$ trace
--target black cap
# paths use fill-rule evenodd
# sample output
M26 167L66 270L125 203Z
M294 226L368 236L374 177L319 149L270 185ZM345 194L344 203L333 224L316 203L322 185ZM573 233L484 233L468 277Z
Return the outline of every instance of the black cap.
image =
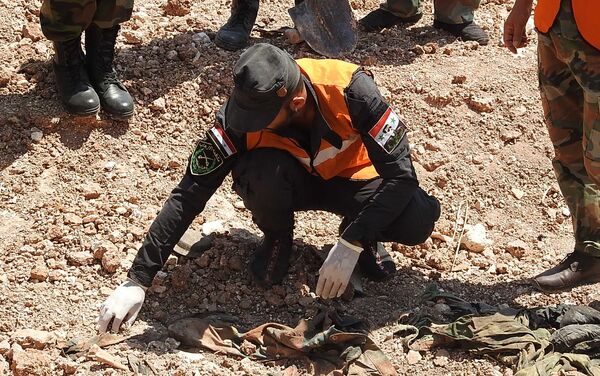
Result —
M247 49L240 57L234 68L234 89L227 103L225 111L225 122L228 127L241 132L254 132L265 128L276 116L286 101L293 93L296 88L301 77L300 70L293 58L286 52L272 45L264 43L258 43Z

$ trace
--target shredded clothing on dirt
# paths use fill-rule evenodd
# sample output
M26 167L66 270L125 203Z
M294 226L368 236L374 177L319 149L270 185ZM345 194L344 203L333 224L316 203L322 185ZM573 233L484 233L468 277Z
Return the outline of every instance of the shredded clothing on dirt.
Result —
M187 318L178 321L169 326L169 334L186 346L203 348L214 352L260 360L305 359L310 374L329 375L372 376L379 375L388 376L397 375L395 368L385 355L367 335L363 322L352 317L339 315L333 310L320 312L309 320L300 320L295 328L276 323L266 323L241 334L232 323L234 319L230 316L218 314L200 318Z
M406 324L402 324L395 333L402 338L405 347L422 351L437 347L459 347L475 354L492 356L504 364L511 366L517 371L515 376L543 376L565 371L577 371L587 375L596 376L600 375L600 332L600 311L588 306L578 305L561 305L545 308L524 309L500 308L478 303L470 303L452 294L440 290L434 285L430 285L424 295L424 301L448 305L447 315L451 322L442 324L432 322L432 317L423 313L406 316Z

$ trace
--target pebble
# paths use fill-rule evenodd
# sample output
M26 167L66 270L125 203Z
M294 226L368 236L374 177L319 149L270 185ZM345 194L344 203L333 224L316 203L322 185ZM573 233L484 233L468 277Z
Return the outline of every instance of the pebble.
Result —
M493 244L492 240L487 238L486 230L483 224L478 224L474 225L464 225L465 232L461 240L461 245L463 245L467 250L478 253L482 252L489 246Z
M10 81L12 75L10 71L6 68L4 67L0 67L0 88L2 87L6 87Z
M20 349L13 349L12 360L12 369L14 376L49 376L53 374L51 368L51 359L50 355L43 351L35 349L28 349L24 350Z
M102 188L100 184L93 182L86 182L80 186L80 189L83 194L84 198L88 200L94 199L99 198L102 192Z
M55 346L57 338L53 333L45 331L30 329L22 329L16 331L11 337L11 341L18 343L21 347L25 349L30 348L41 350L48 347Z
M511 188L511 191L514 197L518 200L522 199L525 195L525 192L517 188Z
M414 365L418 363L422 360L422 355L417 351L413 350L409 350L409 351L406 355L406 359L409 365Z
M113 245L114 246L107 249L104 253L101 258L101 263L103 270L109 273L115 273L119 268L121 264L122 258L122 254L118 251L117 247Z
M135 45L140 44L141 44L143 40L142 39L141 32L134 30L124 30L120 33L124 38L126 43Z
M22 29L22 35L24 38L28 38L35 42L40 40L44 37L43 36L40 25L37 23L29 23L25 25L24 25Z
M527 243L519 239L511 241L507 244L506 248L507 252L511 254L514 258L520 259L524 256L526 248L527 249L528 248Z
M64 223L66 224L79 225L83 223L83 219L79 216L73 213L65 213L64 216Z
M82 251L78 252L68 252L66 256L67 259L70 265L79 266L89 265L93 263L94 259L93 255L90 253L85 251Z
M204 32L200 32L198 33L197 33L192 36L192 40L196 43L203 44L210 44L211 42L211 40L209 36Z
M468 106L473 110L477 112L481 112L486 113L493 112L495 106L495 102L494 98L490 97L484 97L471 95L465 100Z
M224 230L223 222L221 221L209 221L211 222L207 222L202 225L202 235L207 236L214 233L222 233L226 230Z
M107 171L112 171L116 166L116 162L112 161L108 161L104 166L104 169Z
M156 111L164 112L166 109L166 101L164 98L160 97L155 100L150 104L150 108Z
M31 136L32 141L36 142L40 142L41 141L43 137L43 133L40 129L36 128L32 128L30 138Z
M441 349L435 352L435 356L433 360L434 365L438 366L439 367L445 367L449 362L449 356L450 356L448 351L444 349Z

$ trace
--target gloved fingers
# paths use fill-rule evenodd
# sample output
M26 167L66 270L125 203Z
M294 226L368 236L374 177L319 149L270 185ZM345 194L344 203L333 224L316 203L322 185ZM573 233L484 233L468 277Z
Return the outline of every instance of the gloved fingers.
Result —
M315 291L318 296L321 296L323 289L325 285L326 278L324 274L320 271L319 274L318 283L317 281L316 291Z
M329 296L331 299L338 297L338 294L340 294L340 290L343 284L341 281L337 280L338 281L335 281L331 290Z
M113 313L105 307L102 307L101 310L100 314L98 318L99 330L100 333L104 333L108 330L108 325L113 317Z
M125 328L130 328L133 324L137 317L141 309L141 304L138 306L134 307L128 316L125 320L122 326Z
M325 299L329 299L331 291L334 285L334 281L332 278L328 278L325 282L322 293L321 297Z
M124 313L119 313L115 314L112 325L112 332L117 333L125 316L126 316L126 312Z
M338 297L338 298L342 296L346 290L347 286L348 286L348 282L344 282L346 283L341 283L338 289L338 291L336 297Z

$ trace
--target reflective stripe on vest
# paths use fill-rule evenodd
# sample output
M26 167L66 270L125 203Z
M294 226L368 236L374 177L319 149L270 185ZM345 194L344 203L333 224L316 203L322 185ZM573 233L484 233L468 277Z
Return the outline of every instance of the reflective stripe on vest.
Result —
M600 49L600 28L598 24L600 20L600 0L572 0L572 5L574 17L579 31L583 38L594 47ZM561 0L539 0L536 7L534 17L536 28L545 33L549 31L553 24L559 12L561 4Z
M358 69L356 65L337 60L315 59L301 59L297 61L304 76L308 78L315 92L320 112L330 128L342 138L342 146L338 149L326 141L322 140L318 151L311 163L311 159L307 152L292 139L279 136L271 132L253 132L247 134L247 146L248 150L267 147L275 148L287 151L297 159L310 173L318 175L327 180L337 176L358 179L369 179L379 176L369 159L368 153L357 130L353 129L345 98L344 89L349 85L354 72Z

